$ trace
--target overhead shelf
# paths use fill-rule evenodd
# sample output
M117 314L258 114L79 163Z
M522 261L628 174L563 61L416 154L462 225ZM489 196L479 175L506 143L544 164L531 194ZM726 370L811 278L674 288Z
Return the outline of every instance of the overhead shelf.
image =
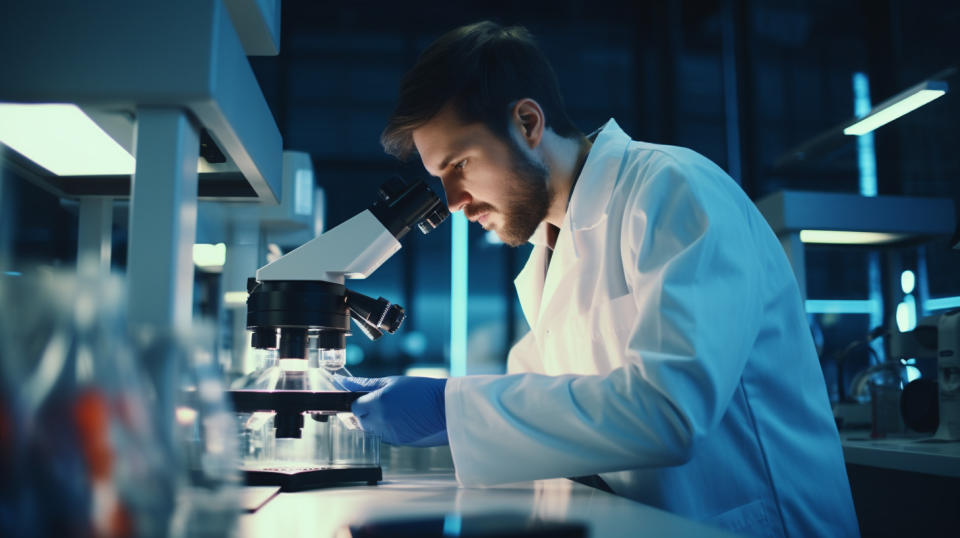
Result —
M223 163L201 162L200 183L212 197L277 203L280 188L282 140L224 4L219 1L128 2L115 0L94 3L17 2L6 7L0 21L0 49L7 60L0 81L0 103L75 103L123 148L133 155L138 110L152 107L183 108L202 134L203 151L222 152ZM39 167L26 167L33 177L52 190L71 197L89 194L123 196L129 193L130 175L95 176L58 176Z

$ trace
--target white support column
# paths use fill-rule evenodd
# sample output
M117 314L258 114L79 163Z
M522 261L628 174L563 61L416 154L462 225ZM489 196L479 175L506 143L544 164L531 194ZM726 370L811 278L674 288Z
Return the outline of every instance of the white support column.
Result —
M184 110L171 108L142 108L137 110L137 122L135 138L136 169L131 188L127 268L129 291L129 321L135 325L149 324L159 329L186 328L192 316L193 277L192 248L196 234L199 137L196 128L191 124Z
M805 258L804 245L800 239L799 232L792 232L783 234L779 236L780 241L796 276L801 295L801 299L805 301L807 299L805 270Z
M249 212L239 212L231 222L227 250L227 255L222 275L222 289L223 293L234 292L245 292L247 279L254 276L259 267L260 235L259 221L257 217L257 207L252 207ZM231 336L231 355L230 374L239 375L247 373L251 369L250 358L247 352L250 345L250 335L246 328L246 307L232 308L232 314L225 316L230 323L229 332Z
M112 199L105 197L81 197L79 204L78 240L77 263L78 271L83 274L101 276L108 275L110 271L112 248L112 220L113 214Z

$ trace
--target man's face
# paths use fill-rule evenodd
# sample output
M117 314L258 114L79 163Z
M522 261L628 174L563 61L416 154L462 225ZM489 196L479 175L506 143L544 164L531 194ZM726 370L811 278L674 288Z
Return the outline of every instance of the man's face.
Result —
M550 201L547 185L548 171L545 166L526 153L515 140L503 140L481 123L464 124L451 107L447 106L426 124L413 131L413 141L428 173L441 179L451 213L462 209L470 222L479 222L485 229L495 231L503 242L512 246L518 246L526 242L546 216Z

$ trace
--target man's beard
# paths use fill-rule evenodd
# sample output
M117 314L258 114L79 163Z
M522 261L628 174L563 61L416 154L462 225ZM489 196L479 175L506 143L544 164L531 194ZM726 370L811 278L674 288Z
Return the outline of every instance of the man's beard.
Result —
M546 166L534 160L520 149L515 141L511 140L510 148L512 160L511 167L513 171L505 207L499 208L483 202L469 205L464 209L467 217L491 211L500 213L503 217L503 226L495 231L503 242L512 247L517 247L527 242L547 215L550 202L550 197L547 187L549 172Z

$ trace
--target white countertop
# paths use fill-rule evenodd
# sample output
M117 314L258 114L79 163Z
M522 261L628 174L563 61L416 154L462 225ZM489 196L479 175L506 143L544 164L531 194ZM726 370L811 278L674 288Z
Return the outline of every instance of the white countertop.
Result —
M954 477L960 477L960 442L946 442L930 441L929 437L921 438L903 438L871 439L869 430L862 431L841 431L841 437L844 456L847 463L912 472Z
M334 536L337 531L350 524L390 519L414 519L453 513L468 516L482 514L510 514L556 521L573 521L586 523L591 537L639 536L693 536L705 538L731 536L726 532L565 479L557 479L519 483L487 488L460 488L451 472L431 473L387 473L378 486L359 485L327 488L303 492L279 494L254 513L239 516L238 536L279 536L285 538Z

